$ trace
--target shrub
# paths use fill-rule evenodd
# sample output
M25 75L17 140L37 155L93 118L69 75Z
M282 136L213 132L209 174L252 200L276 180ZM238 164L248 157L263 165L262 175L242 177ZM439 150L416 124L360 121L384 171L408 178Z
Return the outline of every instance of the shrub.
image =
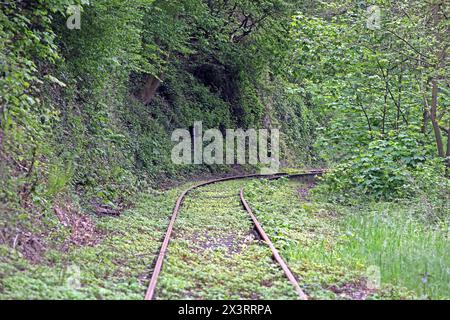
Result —
M352 157L346 162L339 165L322 179L324 183L315 191L326 196L336 202L351 202L356 197L361 195L363 199L370 198L377 200L392 200L412 197L429 188L432 193L442 192L448 184L448 180L444 178L445 167L441 159L429 160L425 149L421 146L420 141L404 133L397 136L391 136L385 140L377 140L370 143L367 149ZM436 188L437 185L444 189Z

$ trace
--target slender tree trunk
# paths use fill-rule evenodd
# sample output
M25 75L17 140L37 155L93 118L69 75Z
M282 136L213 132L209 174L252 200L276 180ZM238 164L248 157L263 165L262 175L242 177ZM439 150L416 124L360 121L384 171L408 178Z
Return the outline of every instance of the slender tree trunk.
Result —
M388 84L386 84L386 86L384 98L383 114L382 121L382 133L384 137L386 130L386 120L387 114L388 96Z
M447 149L446 153L447 161L447 168L450 169L450 127L448 128L447 129Z
M400 117L402 112L401 110L401 106L402 100L401 101L402 95L402 90L403 72L403 65L401 65L401 72L399 76L398 74L398 102L396 103L397 107L396 126L397 131L399 128Z
M363 103L360 98L361 97L357 96L357 102L361 108L362 111L365 117L367 122L368 129L370 132L371 137L372 135L372 127L371 122L365 107L364 107Z
M423 134L427 135L428 129L428 112L426 106L425 104L423 112L423 117L422 132Z
M432 123L434 131L437 149L438 153L440 157L445 157L445 153L444 148L442 136L441 129L440 129L437 117L438 95L438 86L437 82L434 78L432 81L432 97L430 115L430 119Z
M152 75L149 75L146 82L141 91L139 95L139 99L145 104L149 104L153 99L156 94L157 90L160 86L161 82L158 78Z

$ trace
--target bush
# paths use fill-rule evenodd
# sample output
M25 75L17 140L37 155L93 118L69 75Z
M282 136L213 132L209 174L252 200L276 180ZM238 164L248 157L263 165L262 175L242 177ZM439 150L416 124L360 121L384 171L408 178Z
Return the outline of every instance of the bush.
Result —
M444 164L440 159L430 160L425 149L421 147L420 141L406 134L401 134L397 136L392 136L385 140L377 140L369 144L368 148L344 163L339 165L322 179L324 183L315 191L326 196L335 202L351 202L355 197L370 198L374 200L391 200L415 197L425 190L429 190L430 194L440 193L448 187L448 179L444 178L445 170Z

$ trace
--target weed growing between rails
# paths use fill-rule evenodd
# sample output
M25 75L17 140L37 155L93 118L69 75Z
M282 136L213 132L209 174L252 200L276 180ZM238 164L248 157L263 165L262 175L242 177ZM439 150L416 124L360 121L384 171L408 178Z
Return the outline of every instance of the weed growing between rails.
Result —
M378 272L377 265L365 260L350 256L345 251L345 216L333 208L323 204L310 202L308 194L309 187L295 181L280 180L276 181L253 181L246 190L246 195L255 214L291 269L298 277L300 282L311 299L397 299L419 297L409 290L375 278Z
M296 292L284 275L280 267L273 261L271 252L267 246L256 239L255 235L252 231L253 227L246 211L242 209L239 196L239 189L249 182L237 181L229 181L208 186L192 191L187 197L180 211L174 227L173 236L169 246L162 272L159 278L156 293L156 299L298 299Z

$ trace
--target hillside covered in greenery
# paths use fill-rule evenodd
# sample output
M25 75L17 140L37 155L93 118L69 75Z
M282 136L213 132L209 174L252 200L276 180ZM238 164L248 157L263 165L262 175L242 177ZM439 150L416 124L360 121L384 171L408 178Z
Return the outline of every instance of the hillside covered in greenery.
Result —
M194 180L258 171L260 165L176 164L171 160L173 130L183 128L191 131L195 121L202 121L204 129L280 129L281 171L296 172L313 168L330 169L314 187L283 181L246 182L250 199L296 275L305 282L305 291L314 299L403 298L449 299L450 264L448 236L450 205L450 87L449 83L450 7L447 0L413 1L293 0L3 0L0 6L0 299L141 299L177 195ZM291 298L282 285L245 288L246 295L237 297L221 289L200 269L196 279L210 289L200 292L199 298ZM192 284L179 280L186 268L175 259L169 261L159 297L171 299L191 297ZM194 202L185 214L193 219L180 221L181 230L195 239L209 213L199 209L205 217L193 215ZM225 209L226 200L220 209L244 240L247 225L240 225L237 209ZM367 268L374 265L381 270L381 288L366 287ZM248 250L235 261L245 267L261 249ZM176 239L174 251L190 258L183 240ZM216 192L239 191L238 185L231 183ZM208 258L218 265L227 259L221 255ZM241 272L237 268L235 285L239 287ZM254 275L263 275L264 262ZM275 271L270 283L280 281ZM71 286L74 271L78 282Z

